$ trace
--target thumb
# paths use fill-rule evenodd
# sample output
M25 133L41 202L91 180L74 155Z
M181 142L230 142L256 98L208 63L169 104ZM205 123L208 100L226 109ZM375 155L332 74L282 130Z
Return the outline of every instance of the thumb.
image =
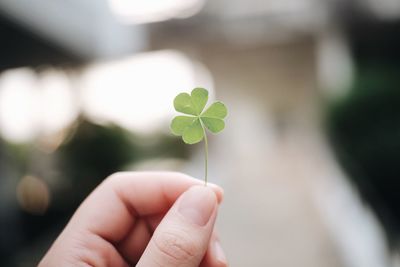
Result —
M199 266L201 261L204 256L210 241L211 234L213 230L217 212L217 199L215 193L209 188L205 186L193 186L181 195L165 216L155 231L144 253L136 266L139 267L174 267L178 266L193 267Z

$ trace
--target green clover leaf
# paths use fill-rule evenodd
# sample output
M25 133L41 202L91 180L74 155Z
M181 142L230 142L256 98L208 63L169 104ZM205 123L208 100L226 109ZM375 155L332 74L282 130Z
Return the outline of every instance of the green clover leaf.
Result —
M203 112L208 100L208 91L203 88L194 88L190 95L187 93L181 93L176 96L173 103L176 111L186 114L177 116L172 120L170 127L173 134L178 136L182 136L183 141L188 144L195 144L205 139L205 149L206 153L205 158L205 181L207 184L207 172L208 150L208 144L207 140L206 129L215 134L223 130L225 126L224 118L227 116L227 108L222 102L218 101L211 105Z
M189 116L176 116L171 123L171 129L172 133L178 136L182 136L183 141L188 144L194 144L202 141L205 135L205 126L211 133L217 133L223 130L225 126L224 119L227 115L227 107L221 102L215 102L203 112L203 111L208 100L208 90L201 88L194 88L190 95L187 93L180 93L174 100L174 104L175 110L188 115Z

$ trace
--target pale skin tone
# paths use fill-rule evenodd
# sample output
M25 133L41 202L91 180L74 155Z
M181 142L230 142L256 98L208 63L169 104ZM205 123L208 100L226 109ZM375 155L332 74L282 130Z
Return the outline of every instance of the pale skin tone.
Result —
M128 172L115 174L108 178L91 193L75 213L68 224L41 261L38 267L73 267L105 266L122 267L134 266L143 267L170 267L174 266L197 267L224 267L228 265L215 230L214 225L219 204L224 196L221 188L212 184L205 186L203 182L180 173L162 172Z

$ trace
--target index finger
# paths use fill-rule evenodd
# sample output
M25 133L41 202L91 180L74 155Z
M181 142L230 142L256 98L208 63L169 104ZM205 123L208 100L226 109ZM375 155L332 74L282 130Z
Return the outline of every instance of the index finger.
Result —
M121 241L133 226L137 218L144 216L166 212L180 195L192 186L197 185L202 185L201 181L186 175L174 172L126 172L112 175L96 188L82 204L72 218L68 226L76 230L88 231L101 237L110 242L115 243ZM221 188L213 184L209 184L216 194L219 202L222 200L223 192Z

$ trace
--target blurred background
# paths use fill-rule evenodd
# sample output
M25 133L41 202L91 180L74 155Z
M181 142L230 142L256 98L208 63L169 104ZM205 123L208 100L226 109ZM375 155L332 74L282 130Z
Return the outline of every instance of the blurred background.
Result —
M0 0L0 265L14 267L35 266L83 199L109 174L122 170L176 170L203 179L203 145L188 146L169 133L169 123L174 114L172 100L177 93L199 86L210 89L212 99L224 100L230 111L224 133L210 137L210 180L225 187L225 197L217 224L231 266L328 267L371 267L400 266L400 197L398 183L400 164L400 3L396 0L148 0L68 0Z

